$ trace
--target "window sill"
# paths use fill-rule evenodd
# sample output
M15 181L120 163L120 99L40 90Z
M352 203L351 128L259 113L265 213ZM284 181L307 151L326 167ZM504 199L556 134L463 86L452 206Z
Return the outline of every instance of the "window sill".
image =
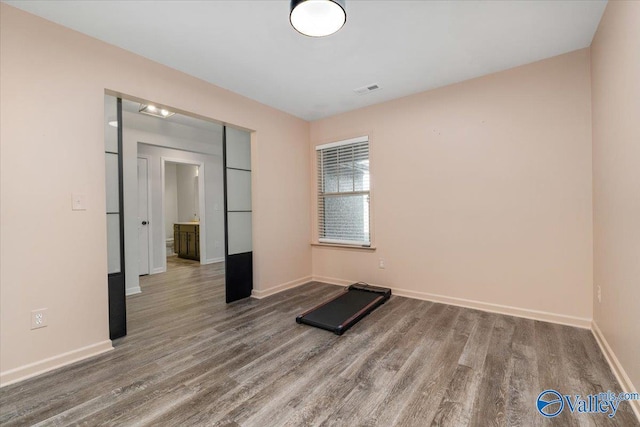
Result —
M347 249L365 251L375 251L376 247L372 246L368 247L343 244L320 243L311 243L311 246L314 247L334 248L341 249Z

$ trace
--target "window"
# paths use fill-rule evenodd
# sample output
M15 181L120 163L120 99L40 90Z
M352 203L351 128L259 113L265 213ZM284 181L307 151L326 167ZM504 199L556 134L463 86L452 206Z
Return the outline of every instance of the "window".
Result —
M319 242L324 243L345 244L365 246L370 246L369 214L370 192L369 157L369 146L368 137L361 137L323 145L316 147L317 156L318 186L318 212Z

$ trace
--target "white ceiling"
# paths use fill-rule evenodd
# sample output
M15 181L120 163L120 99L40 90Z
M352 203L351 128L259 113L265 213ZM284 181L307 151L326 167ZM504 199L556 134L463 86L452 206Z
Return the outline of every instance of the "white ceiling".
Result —
M605 1L523 1L381 1L347 0L347 24L337 34L324 38L308 38L297 33L289 24L289 0L225 1L29 1L19 0L6 3L102 40L307 120L312 120L495 72L589 46L606 5ZM354 94L353 89L375 83L382 89L363 95Z

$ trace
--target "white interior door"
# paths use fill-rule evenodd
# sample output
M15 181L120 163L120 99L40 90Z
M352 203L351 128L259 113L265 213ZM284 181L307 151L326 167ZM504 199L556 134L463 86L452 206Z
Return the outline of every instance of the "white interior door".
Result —
M139 275L146 275L150 273L149 254L149 239L150 235L149 228L148 207L149 199L148 188L149 184L148 177L148 162L146 158L137 158L138 184L138 219L139 249Z

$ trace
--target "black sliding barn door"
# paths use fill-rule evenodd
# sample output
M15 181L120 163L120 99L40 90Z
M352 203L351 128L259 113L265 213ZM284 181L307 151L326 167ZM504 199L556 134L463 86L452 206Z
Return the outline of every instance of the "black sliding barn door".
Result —
M223 132L224 190L225 220L225 272L226 302L229 303L250 296L253 286L252 255L252 217L251 194L251 137L250 133L224 126Z
M123 178L123 164L122 149L123 145L122 130L122 100L105 94L105 155L106 177L106 202L108 273L109 330L111 340L126 335L125 277L124 246Z

